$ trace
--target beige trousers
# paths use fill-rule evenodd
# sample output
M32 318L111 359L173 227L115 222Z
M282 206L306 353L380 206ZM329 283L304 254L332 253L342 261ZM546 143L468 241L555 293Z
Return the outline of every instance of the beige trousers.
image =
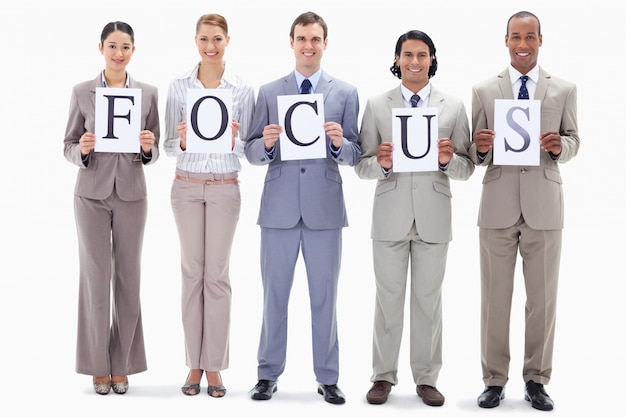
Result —
M557 288L562 236L561 230L533 230L521 219L515 226L505 229L480 229L481 299L481 357L484 386L504 386L508 380L510 356L509 339L510 321L516 259L519 251L523 262L523 271L526 295L525 316L525 339L522 375L524 382L531 380L537 383L547 384L551 378L556 314Z
M239 183L229 184L213 183L209 185L191 182L197 180L216 180L237 178L237 173L220 175L206 174L193 174L178 170L176 174L189 180L174 179L171 191L171 204L180 239L182 286L181 296L182 318L185 341L186 363L190 369L202 369L208 371L219 371L227 368L229 361L229 339L231 296L229 269L231 249L239 216L241 201Z
M410 274L410 333L410 366L415 384L436 386L439 373L442 366L442 289L448 247L448 243L438 244L424 242L419 236L414 225L411 231L402 241L373 241L373 254L376 284L376 299L374 319L373 352L373 367L372 382L382 380L397 384L399 354L403 330L405 302L407 283L407 274Z

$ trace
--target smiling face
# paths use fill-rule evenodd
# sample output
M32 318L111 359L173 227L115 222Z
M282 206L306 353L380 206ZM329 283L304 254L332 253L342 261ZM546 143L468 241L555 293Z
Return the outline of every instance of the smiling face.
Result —
M198 29L195 40L198 50L203 62L212 63L221 63L230 39L230 37L224 33L224 30L219 26L207 24L202 24Z
M128 34L119 30L115 30L108 35L103 42L99 44L99 49L105 59L106 70L107 69L114 71L123 71L133 55L135 48L133 44L132 37Z
M296 60L296 70L307 77L318 71L321 66L321 60L327 45L327 39L324 38L324 29L320 24L314 23L305 25L296 25L294 28L294 34L290 41Z
M429 77L428 74L433 61L428 45L423 41L415 39L408 39L403 42L399 56L396 56L396 64L400 69L402 84L410 90L416 92L420 90L428 84Z
M539 48L542 44L542 35L540 34L539 23L536 18L529 16L524 17L516 17L511 19L508 26L508 32L505 38L505 43L509 50L511 65L521 73L526 74L537 65Z

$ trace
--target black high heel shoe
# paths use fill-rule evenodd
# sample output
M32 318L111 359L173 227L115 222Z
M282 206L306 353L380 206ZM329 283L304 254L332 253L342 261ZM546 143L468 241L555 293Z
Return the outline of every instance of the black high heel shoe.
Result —
M200 383L195 384L191 384L185 383L181 388L182 393L185 395L192 396L196 395L200 393ZM191 374L191 371L189 371L186 381L188 381ZM202 370L201 369L200 379L201 381L204 370Z

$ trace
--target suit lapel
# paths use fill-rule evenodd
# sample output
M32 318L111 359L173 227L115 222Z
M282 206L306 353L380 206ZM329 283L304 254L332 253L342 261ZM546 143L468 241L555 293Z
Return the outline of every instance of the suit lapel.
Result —
M322 71L318 84L314 93L323 95L323 100L325 103L332 89L332 79L326 76L326 74Z
M443 113L445 108L444 103L444 97L431 83L431 90L429 102L428 106L431 107L437 107L438 111L438 118L441 118L442 113Z
M502 72L498 76L498 85L501 95L501 99L514 99L508 68Z
M400 86L398 86L398 87L390 91L388 97L389 98L388 105L390 109L404 107L404 103L403 100Z
M283 94L278 94L281 95L292 95L299 94L298 87L296 81L295 76L293 72L292 72L283 78Z
M540 67L539 75L539 79L537 83L536 91L535 92L534 99L543 101L545 98L550 81L550 75L546 72Z

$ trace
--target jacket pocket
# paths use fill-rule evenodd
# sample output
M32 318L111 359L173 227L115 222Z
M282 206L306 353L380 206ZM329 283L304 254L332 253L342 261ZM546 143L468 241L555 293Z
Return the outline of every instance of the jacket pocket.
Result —
M559 184L561 184L562 183L562 179L560 175L560 172L555 170L546 168L544 171L544 174L547 179L555 182Z
M433 182L433 187L436 192L443 194L450 198L452 198L451 188L447 185L439 182Z
M379 180L376 187L375 194L377 196L393 190L396 188L396 180L394 179L392 180Z

